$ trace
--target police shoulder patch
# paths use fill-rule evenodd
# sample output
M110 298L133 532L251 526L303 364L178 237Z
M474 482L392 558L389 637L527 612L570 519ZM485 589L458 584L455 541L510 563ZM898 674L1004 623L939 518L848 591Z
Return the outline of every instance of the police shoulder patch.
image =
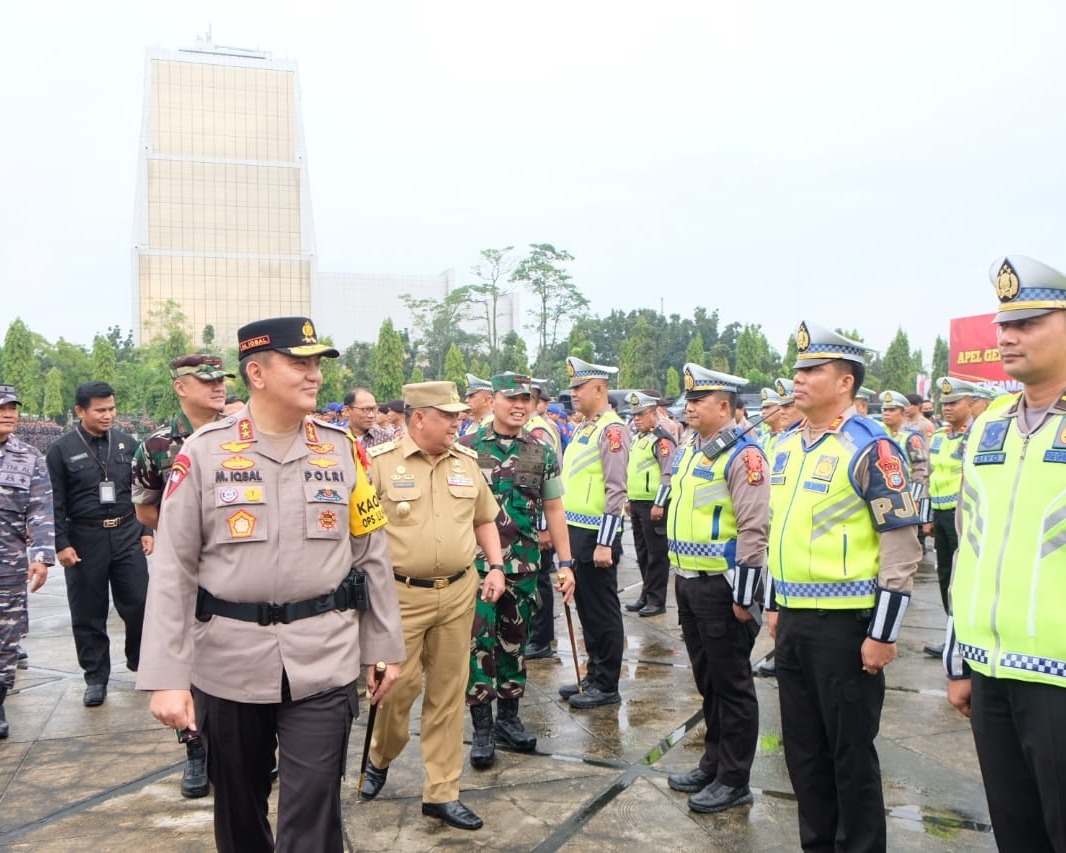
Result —
M623 426L614 424L605 428L604 433L609 446L610 452L619 452L622 448Z
M367 452L369 457L373 458L382 455L395 449L398 445L393 441L387 441L370 448Z
M755 447L749 447L744 450L742 455L747 471L747 482L751 485L758 485L764 482L764 473L763 456Z

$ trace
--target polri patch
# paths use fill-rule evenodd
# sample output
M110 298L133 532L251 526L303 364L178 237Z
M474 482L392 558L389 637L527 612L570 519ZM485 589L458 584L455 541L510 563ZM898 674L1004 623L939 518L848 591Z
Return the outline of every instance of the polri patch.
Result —
M173 460L169 477L167 489L164 498L169 498L176 490L186 477L191 469L191 461L189 457L182 452Z

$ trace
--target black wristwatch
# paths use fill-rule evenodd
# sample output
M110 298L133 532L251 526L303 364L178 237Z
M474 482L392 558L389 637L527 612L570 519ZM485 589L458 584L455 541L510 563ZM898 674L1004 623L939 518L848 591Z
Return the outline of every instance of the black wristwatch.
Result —
M558 560L558 568L574 568L574 560L569 559L567 560Z
M498 570L505 573L505 566L502 564L489 564L489 571Z

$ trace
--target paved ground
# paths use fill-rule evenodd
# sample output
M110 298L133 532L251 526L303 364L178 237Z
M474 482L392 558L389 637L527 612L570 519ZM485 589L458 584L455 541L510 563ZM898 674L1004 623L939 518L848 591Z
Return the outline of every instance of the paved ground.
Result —
M420 815L421 772L417 736L392 766L386 788L372 804L356 800L356 779L365 729L360 719L353 730L344 795L346 836L352 850L399 851L481 848L495 850L678 850L769 851L798 849L795 804L783 759L775 681L758 680L761 740L753 771L755 805L714 816L695 815L666 784L666 773L693 767L700 753L703 727L671 596L666 615L643 619L626 612L627 648L622 675L623 705L573 713L556 695L557 686L574 678L565 620L557 618L560 659L530 662L530 686L522 707L526 724L540 736L537 753L528 756L502 752L490 771L464 770L462 799L485 819L485 829L473 833L454 830ZM19 672L16 694L5 703L13 734L0 745L0 849L60 851L204 850L212 847L210 799L183 801L178 790L183 749L148 714L146 696L133 690L133 676L121 667L121 621L111 620L114 669L106 705L92 710L81 706L83 684L71 639L62 572L54 570L46 587L31 598L30 669ZM943 619L934 571L924 563L895 664L891 665L879 747L884 773L890 850L948 850L995 849L968 724L945 702L940 664L921 655L922 644L940 639ZM639 576L629 556L622 563L623 602L635 599ZM763 633L752 657L757 660L771 645Z

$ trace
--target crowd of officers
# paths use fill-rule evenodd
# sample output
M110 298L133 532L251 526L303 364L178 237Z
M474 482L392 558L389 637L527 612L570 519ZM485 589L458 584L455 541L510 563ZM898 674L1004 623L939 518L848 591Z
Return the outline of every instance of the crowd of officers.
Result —
M468 381L464 400L450 381L407 384L396 412L360 387L327 420L313 417L323 358L337 357L306 318L274 318L239 330L240 373L250 399L225 415L225 372L218 358L190 354L171 364L181 414L142 443L114 427L114 392L102 382L78 387L78 426L41 453L16 437L18 389L0 385L0 738L9 734L2 703L14 683L17 642L26 631L25 602L56 562L64 566L75 642L90 707L104 703L109 673L108 588L126 628L125 664L151 696L151 713L187 745L181 794L200 797L215 785L215 839L219 850L342 849L340 791L361 666L376 714L361 797L373 801L410 738L410 708L422 693L423 814L467 830L483 823L459 798L465 705L472 717L471 766L491 767L497 744L530 752L538 742L519 717L528 659L553 655L552 598L577 604L587 660L584 676L558 693L576 711L619 704L624 628L617 579L624 516L632 525L642 592L624 608L647 618L664 614L671 574L683 638L703 703L704 749L696 767L667 778L695 812L713 813L748 804L760 714L749 656L764 619L774 640L785 759L797 798L801 845L806 850L885 850L888 842L876 740L886 683L926 538L931 535L947 621L945 646L925 648L945 662L951 703L970 716L997 842L1003 850L1066 850L1066 819L1061 803L1066 703L1066 639L1060 612L1066 589L1066 489L1055 465L1066 463L1066 276L1032 259L1014 255L993 265L1001 361L1022 392L1000 396L951 376L937 379L945 423L937 426L916 395L880 392L881 421L867 417L866 347L807 320L797 327L795 374L762 391L761 415L753 424L738 403L745 378L684 364L684 432L667 417L658 398L632 392L627 425L607 398L613 367L567 358L575 419L552 409L537 380L513 373ZM277 773L281 785L276 833L267 821L267 794Z

